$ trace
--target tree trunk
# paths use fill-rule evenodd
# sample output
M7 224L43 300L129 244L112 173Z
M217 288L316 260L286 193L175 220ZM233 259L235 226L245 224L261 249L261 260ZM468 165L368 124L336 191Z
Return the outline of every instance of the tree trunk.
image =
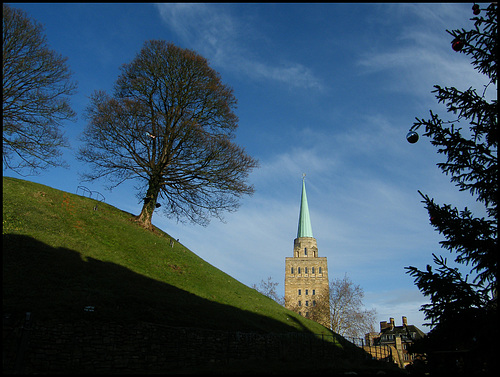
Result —
M144 228L149 229L153 229L152 223L151 221L153 213L156 208L157 199L160 191L160 178L151 177L149 181L148 189L144 201L143 207L139 216L137 216L137 220Z

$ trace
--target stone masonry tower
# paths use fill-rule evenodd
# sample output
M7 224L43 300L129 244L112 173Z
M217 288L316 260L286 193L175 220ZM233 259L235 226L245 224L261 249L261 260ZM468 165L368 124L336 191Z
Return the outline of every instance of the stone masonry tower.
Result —
M309 212L304 179L303 177L300 210L297 237L294 241L293 257L286 257L285 264L285 306L303 316L314 320L322 324L329 328L329 286L327 262L327 257L318 257L318 252L317 241L313 236Z

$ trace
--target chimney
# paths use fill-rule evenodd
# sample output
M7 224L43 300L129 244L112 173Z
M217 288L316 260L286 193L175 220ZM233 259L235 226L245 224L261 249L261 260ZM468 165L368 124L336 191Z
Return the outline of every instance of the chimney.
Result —
M390 320L390 324L391 330L394 329L395 324L394 323L394 318L391 317Z
M403 326L407 326L407 318L406 316L402 316L402 320Z
M381 331L388 327L387 322L388 321L381 321L380 324L380 331L383 332Z

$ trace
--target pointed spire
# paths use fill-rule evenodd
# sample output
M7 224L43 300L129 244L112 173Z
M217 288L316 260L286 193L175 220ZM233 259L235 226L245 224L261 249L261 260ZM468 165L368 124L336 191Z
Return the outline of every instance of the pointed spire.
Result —
M302 237L313 237L312 229L309 212L306 193L305 184L305 173L303 176L301 201L299 217L299 222L298 227L297 238Z

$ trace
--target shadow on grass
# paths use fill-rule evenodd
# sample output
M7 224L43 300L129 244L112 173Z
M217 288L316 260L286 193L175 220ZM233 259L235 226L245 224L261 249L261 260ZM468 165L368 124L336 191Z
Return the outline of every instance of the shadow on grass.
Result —
M173 286L141 275L119 265L90 258L84 258L76 251L64 248L54 248L29 236L9 234L3 234L3 310L16 316L21 316L26 312L32 312L38 320L49 319L57 319L66 322L92 317L97 320L121 322L126 323L141 321L170 325L236 331L265 332L298 332L296 328L270 318L205 299ZM90 313L84 309L89 306L95 309ZM308 331L302 327L302 331Z
M252 333L290 333L309 332L305 327L297 328L264 316L205 299L168 284L146 277L114 263L82 257L80 253L66 248L54 248L29 236L6 234L3 238L3 313L10 313L14 322L20 322L26 312L32 312L36 322L47 322L70 323L85 320L121 323L128 326L138 322L149 322L177 327L189 327ZM248 360L235 361L228 365L213 365L209 368L205 365L180 367L179 373L218 373L232 371L238 374L247 374L296 372L300 370L310 371L312 360L297 358L294 362L279 360L256 361ZM333 347L332 361L315 361L317 371L348 371L366 364L365 352L338 336L337 340L342 347ZM15 348L9 354L14 361ZM93 307L93 311L85 311L86 307ZM288 355L293 355L293 349Z

